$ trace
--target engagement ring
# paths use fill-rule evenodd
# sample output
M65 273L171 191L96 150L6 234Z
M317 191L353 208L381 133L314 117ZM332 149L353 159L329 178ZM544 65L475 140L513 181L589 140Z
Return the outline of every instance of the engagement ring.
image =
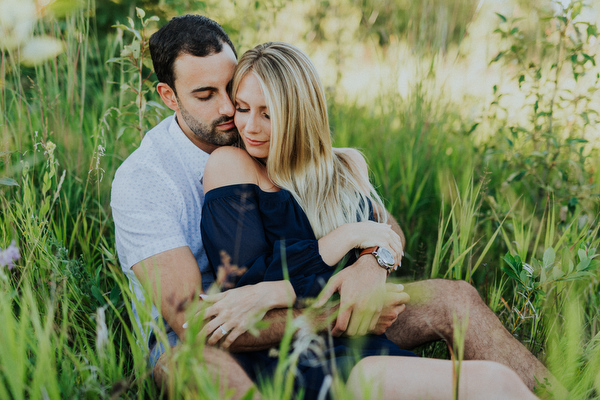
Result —
M227 335L228 333L228 331L224 329L226 328L222 327L224 326L222 325L219 327L223 335Z

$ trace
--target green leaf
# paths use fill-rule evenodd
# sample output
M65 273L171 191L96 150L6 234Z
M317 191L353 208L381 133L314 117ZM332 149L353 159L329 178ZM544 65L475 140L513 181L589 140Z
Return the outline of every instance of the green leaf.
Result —
M527 274L525 270L522 270L519 276L520 281L524 283L525 281L526 283L528 276L527 278Z
M586 251L582 249L578 249L578 255L580 259L581 260L588 259Z
M85 7L86 3L82 0L54 0L56 1L46 2L48 8L52 13L54 17L58 17L61 18L66 16L81 8Z
M490 63L496 62L500 60L500 58L502 58L504 54L504 52L500 51L491 61Z
M138 18L143 19L145 16L145 11L142 9L138 7L136 7L136 13L138 17Z
M508 177L506 181L509 183L512 182L517 182L521 180L525 175L527 171L525 170L521 170L523 171L516 172L512 174Z
M588 143L588 140L580 138L571 138L573 139L568 139L567 142L569 144L584 143Z
M519 281L519 277L518 276L514 271L509 268L508 268L505 266L501 266L502 271L511 278L517 281Z
M578 272L587 270L592 260L586 258L581 261L580 262L577 266L576 269Z
M106 302L103 297L102 293L100 291L96 286L92 286L91 291L93 296L98 302L100 304L104 305Z
M480 124L478 123L474 123L467 133L467 134L471 134L477 127Z
M582 52L582 56L586 59L584 60L589 61L591 62L593 66L596 66L596 63L595 58L587 54L583 53Z
M573 261L571 260L569 260L568 273L569 274L571 274L574 270L575 267Z
M556 280L561 278L565 275L563 271L557 266L555 266L552 270L552 278Z
M543 264L544 268L546 268L555 262L555 253L554 249L551 247L544 252L543 259Z
M495 13L503 22L507 22L507 18L501 14L497 12Z
M578 2L574 2L572 6L571 19L575 19L581 12L582 8L582 2L580 1L576 1Z
M111 291L109 296L110 302L114 305L116 305L118 302L120 295L120 289L118 285L115 285Z
M6 178L0 178L0 185L11 186L19 186L17 182L13 179L5 177Z

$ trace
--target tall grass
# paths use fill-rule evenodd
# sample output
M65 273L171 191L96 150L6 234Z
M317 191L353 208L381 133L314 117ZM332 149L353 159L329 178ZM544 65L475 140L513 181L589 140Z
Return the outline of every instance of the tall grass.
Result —
M0 268L0 398L157 398L146 360L148 352L138 345L141 335L133 321L131 294L116 257L110 207L110 183L119 164L140 144L140 132L154 125L164 112L152 90L143 81L148 67L129 68L125 63L105 63L131 43L131 33L114 29L108 37L98 37L92 12L96 5L90 0L85 7L69 12L65 17L39 21L36 30L62 39L66 49L60 56L32 67L22 66L16 52L2 52L0 71L0 246L3 250L15 239L22 257L14 269ZM406 258L397 280L439 277L472 281L507 328L550 367L576 399L597 398L600 392L600 359L599 332L600 286L596 253L600 246L597 197L600 169L586 160L592 193L585 204L563 204L546 193L541 204L530 199L539 198L540 190L515 182L510 162L494 158L506 139L491 132L493 126L464 117L463 104L455 104L432 90L424 74L407 97L385 92L368 106L336 101L330 103L331 126L336 145L360 148L369 160L373 181L407 235ZM191 388L201 388L200 398L216 398L219 386L205 370L200 356L203 342L191 335L177 356L178 375L170 390L173 397L191 396ZM289 398L292 359L283 358L275 382L264 389L268 398ZM136 304L142 322L155 324L159 339L164 341L164 328L150 319L149 304ZM295 328L291 323L280 354L285 354ZM482 146L474 137L482 129L490 129ZM335 380L337 398L344 398L344 386ZM126 84L144 94L145 102L132 90L124 90ZM592 158L598 156L587 146Z

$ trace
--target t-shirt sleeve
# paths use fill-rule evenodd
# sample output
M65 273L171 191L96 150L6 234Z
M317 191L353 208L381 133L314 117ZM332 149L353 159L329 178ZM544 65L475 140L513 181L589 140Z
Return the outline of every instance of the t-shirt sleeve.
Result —
M181 200L178 192L171 187L170 180L149 168L137 167L138 168L118 172L113 182L111 197L111 205L115 227L115 233L117 248L122 269L127 270L140 261L165 251L188 245L181 225L180 208L178 204Z
M238 286L285 279L284 269L286 270L297 297L315 297L334 270L323 262L318 250L318 242L314 239L283 238L270 245L267 239L256 197L249 191L222 197L207 198L203 206L201 227L202 239L206 249L209 261L216 271L222 270L221 275L227 277L226 284ZM238 269L230 267L222 258L223 251L230 259L230 265L236 265Z

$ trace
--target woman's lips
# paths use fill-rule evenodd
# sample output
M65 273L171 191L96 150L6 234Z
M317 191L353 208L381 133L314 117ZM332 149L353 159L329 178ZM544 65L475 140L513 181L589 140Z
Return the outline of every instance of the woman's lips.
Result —
M248 145L255 146L259 146L264 144L268 142L266 141L259 141L251 139L247 137L245 137L246 142Z

